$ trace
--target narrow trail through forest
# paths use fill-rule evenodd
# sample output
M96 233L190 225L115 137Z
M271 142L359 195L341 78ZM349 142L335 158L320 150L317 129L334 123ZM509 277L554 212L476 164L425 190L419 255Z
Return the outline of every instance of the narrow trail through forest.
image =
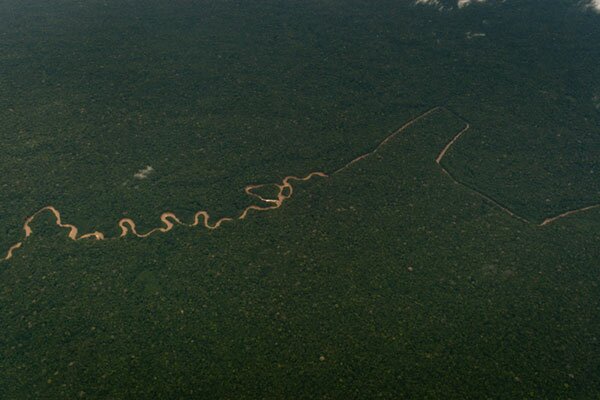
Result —
M471 127L470 123L455 113L447 109L446 109L459 119L465 124L465 127L455 135L452 138L444 147L440 152L436 158L435 161L445 175L446 175L455 183L469 189L485 200L491 203L504 212L514 218L528 224L534 224L539 227L545 226L557 221L558 220L575 214L600 207L600 204L591 205L567 211L555 216L546 218L540 223L535 223L517 214L513 211L479 190L460 180L454 177L441 163L446 154L450 149ZM445 109L444 107L437 107L441 108Z
M452 147L470 128L469 122L442 106L436 106L413 118L382 140L373 150L359 156L329 174L320 171L312 172L303 177L299 177L291 175L284 178L281 183L274 185L279 189L276 198L266 198L253 191L271 184L264 184L249 185L244 188L244 193L269 205L263 206L253 205L247 206L237 217L224 217L211 224L209 212L205 211L196 212L191 223L185 223L172 212L163 212L159 218L163 225L144 233L138 233L135 221L129 218L120 219L117 224L121 231L119 235L108 239L102 232L96 231L79 235L79 229L74 225L62 222L61 213L54 207L50 205L42 208L27 218L23 226L24 236L22 240L16 243L9 248L4 260L12 259L15 251L23 246L26 239L30 237L33 232L31 224L38 215L45 212L51 213L54 217L57 226L69 230L68 238L75 241L84 239L107 240L122 238L130 234L139 238L145 238L158 232L163 233L169 232L177 225L192 227L200 225L210 230L218 229L223 223L246 219L251 211L267 211L276 209L281 207L285 201L291 197L293 193L292 181L307 181L315 177L328 178L377 153L380 149L405 130L420 120L439 110L446 110L462 121L465 125L444 147L436 157L435 162L445 174L455 183L469 189L510 216L525 223L532 224L532 222L512 211L495 200L477 189L455 178L441 163L446 154ZM600 207L600 203L568 211L546 219L536 226L542 227L574 214Z

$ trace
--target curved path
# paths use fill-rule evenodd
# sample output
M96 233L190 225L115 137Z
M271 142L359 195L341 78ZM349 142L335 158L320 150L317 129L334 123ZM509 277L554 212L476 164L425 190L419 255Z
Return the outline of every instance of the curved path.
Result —
M242 220L246 218L250 211L266 211L276 209L282 206L284 202L292 196L293 192L292 181L306 181L316 177L328 177L324 172L313 172L304 177L288 176L284 178L281 184L275 184L278 189L277 197L273 199L266 198L253 192L256 189L266 186L266 184L248 186L244 189L245 193L270 205L262 206L252 205L245 208L240 215L234 218L224 217L211 224L209 212L203 211L196 212L191 223L182 222L173 212L165 212L161 214L160 219L163 225L144 233L138 232L134 221L129 218L120 219L117 224L121 231L120 235L111 239L122 238L130 234L139 238L145 238L158 232L165 233L170 231L177 225L192 227L201 225L210 230L218 229L224 223L237 219ZM31 236L33 231L30 225L39 214L49 212L54 216L56 225L69 230L68 238L75 241L84 239L107 240L102 232L97 231L80 235L77 227L71 224L63 223L60 212L54 206L46 206L27 218L23 226L24 238L9 248L4 260L8 260L13 257L14 251L22 247L25 240Z
M507 214L525 223L532 222L517 214L482 192L456 179L441 163L443 159L451 148L470 128L470 123L443 106L436 106L410 120L385 138L372 150L357 157L329 175L323 172L312 172L304 177L288 176L284 178L280 184L274 184L279 189L276 198L266 198L253 191L269 184L248 185L244 189L246 194L268 204L265 206L251 205L247 207L236 217L224 217L211 224L209 212L203 211L195 212L192 223L185 223L172 212L163 212L159 218L163 225L144 233L138 233L135 221L129 218L124 218L116 222L121 231L119 236L107 239L102 232L96 231L80 235L77 227L71 224L63 223L60 212L53 206L45 206L26 219L23 226L24 238L9 248L4 260L8 260L12 258L15 251L23 246L26 239L30 237L33 231L30 225L37 216L44 212L50 212L55 218L57 226L69 230L68 237L74 241L86 239L102 240L122 238L130 234L139 238L145 238L156 233L167 233L177 225L192 227L201 225L210 230L218 229L223 223L238 220L244 220L251 211L267 211L276 209L282 206L284 202L292 196L293 192L292 181L307 181L315 177L321 177L326 178L346 170L354 164L375 154L384 146L407 128L436 111L444 109L460 119L465 125L444 147L434 161L453 182L469 189L485 200L491 203ZM548 218L536 226L545 226L561 219L583 211L600 208L600 204L597 204L568 211L553 217Z

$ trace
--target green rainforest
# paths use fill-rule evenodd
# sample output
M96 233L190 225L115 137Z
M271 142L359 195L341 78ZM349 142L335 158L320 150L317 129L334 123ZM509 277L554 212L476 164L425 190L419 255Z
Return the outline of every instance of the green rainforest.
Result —
M600 399L600 4L576 0L126 0L1 0L0 13L0 399Z

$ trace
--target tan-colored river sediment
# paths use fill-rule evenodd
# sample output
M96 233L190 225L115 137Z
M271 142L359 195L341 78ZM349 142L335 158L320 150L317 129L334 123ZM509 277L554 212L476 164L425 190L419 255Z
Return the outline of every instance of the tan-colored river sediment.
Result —
M61 213L54 207L49 205L42 208L27 218L23 226L24 236L22 240L16 243L9 248L4 260L9 260L14 256L14 252L22 247L27 238L31 236L33 232L31 224L38 215L45 212L51 213L55 218L55 224L61 228L68 229L68 238L75 241L86 239L102 240L122 238L131 235L140 238L144 238L157 233L167 233L177 225L189 227L195 227L201 225L205 228L211 230L218 229L223 223L246 219L251 211L267 211L280 208L293 194L294 190L292 181L307 181L315 177L327 178L344 171L356 163L368 158L376 153L391 140L410 126L434 112L445 108L441 106L436 106L410 120L385 138L372 150L355 158L330 174L318 171L310 173L304 177L286 176L280 184L274 184L279 189L276 198L266 198L253 192L267 184L247 185L244 190L246 194L268 205L251 205L247 207L236 217L225 217L211 223L209 214L205 211L196 212L191 223L184 222L172 212L166 211L160 215L161 226L144 233L137 232L135 221L130 218L122 218L116 223L121 232L117 237L107 238L102 232L96 231L80 235L78 228L74 225L62 222ZM512 217L526 223L532 222L517 214L480 191L471 188L455 178L441 163L446 154L452 147L470 128L470 124L459 117L466 124L458 133L454 135L435 158L435 162L452 181L470 190ZM568 211L556 216L547 218L537 226L545 226L577 213L600 207L600 203Z

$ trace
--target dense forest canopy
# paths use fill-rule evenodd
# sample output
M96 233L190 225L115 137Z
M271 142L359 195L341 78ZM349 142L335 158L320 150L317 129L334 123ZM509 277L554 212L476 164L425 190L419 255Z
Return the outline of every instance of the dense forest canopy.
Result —
M23 240L11 259L0 262L0 371L0 398L98 398L210 396L214 398L595 398L600 396L600 294L598 272L600 251L600 147L600 13L595 2L408 0L127 1L9 0L0 4L0 252ZM267 206L286 176L304 177L317 170L328 176L293 182L293 193L279 207L230 222L215 230L179 225L146 238L72 241L50 211L38 214L28 227L34 232L24 241L26 219L48 205L59 209L63 223L112 238L120 236L119 220L132 219L140 233L162 226L161 213L172 212L188 225L200 209L214 218L235 217L251 206ZM336 174L341 167L375 149L379 150ZM584 209L543 226L545 219ZM440 164L435 162L441 151L452 142ZM243 188L264 183L250 194Z

